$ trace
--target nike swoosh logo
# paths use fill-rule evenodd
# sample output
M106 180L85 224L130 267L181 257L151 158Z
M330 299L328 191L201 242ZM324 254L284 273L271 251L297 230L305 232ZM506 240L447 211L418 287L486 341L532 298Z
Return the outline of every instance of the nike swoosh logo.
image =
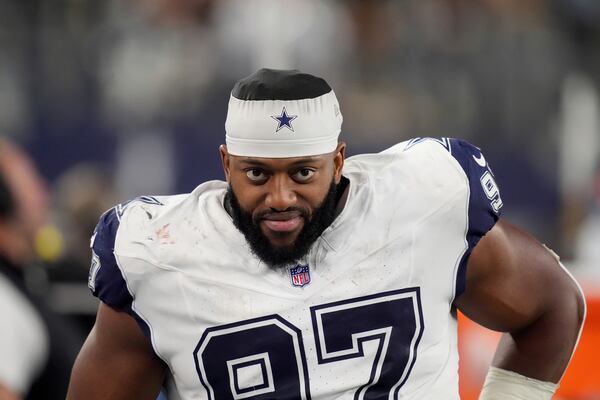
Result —
M479 157L475 157L473 154L472 156L475 161L478 165L482 167L486 167L487 163L483 155L483 154L480 153Z

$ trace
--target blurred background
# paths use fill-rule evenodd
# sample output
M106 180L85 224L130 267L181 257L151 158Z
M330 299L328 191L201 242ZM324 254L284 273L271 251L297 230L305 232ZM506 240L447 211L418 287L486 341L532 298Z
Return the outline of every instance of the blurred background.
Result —
M85 285L89 263L89 238L100 213L117 203L139 195L187 192L205 180L223 178L217 148L224 140L224 123L229 93L235 81L262 67L296 68L327 78L338 96L344 118L342 138L349 144L349 154L378 151L414 136L449 136L465 138L481 148L493 168L504 197L504 217L526 228L562 256L564 263L579 279L592 303L600 294L600 6L599 0L56 0L0 0L0 135L20 144L29 154L47 182L51 198L49 223L39 232L35 248L42 261L31 282L55 310L76 319L86 331L92 325L96 304ZM600 367L590 361L599 355L599 340L580 362L585 372L569 378L582 393L563 391L563 398L600 399ZM476 340L462 353L470 365L486 364L489 344ZM586 341L599 336L598 310L590 306ZM476 387L482 375L476 367L470 374Z

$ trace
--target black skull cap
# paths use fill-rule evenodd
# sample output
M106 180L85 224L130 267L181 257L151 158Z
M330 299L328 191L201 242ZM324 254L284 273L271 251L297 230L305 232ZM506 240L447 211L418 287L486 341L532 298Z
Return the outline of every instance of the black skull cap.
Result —
M296 100L316 98L325 94L332 90L328 83L322 78L295 70L281 70L264 68L238 81L234 86L231 95L240 100L254 101L259 100Z

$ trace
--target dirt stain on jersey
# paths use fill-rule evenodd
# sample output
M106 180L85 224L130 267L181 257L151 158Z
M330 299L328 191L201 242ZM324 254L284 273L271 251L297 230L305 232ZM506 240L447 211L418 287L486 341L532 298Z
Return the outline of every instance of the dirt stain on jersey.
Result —
M164 225L160 228L155 231L157 239L158 239L160 244L174 244L175 240L171 237L170 231L169 229L170 223Z

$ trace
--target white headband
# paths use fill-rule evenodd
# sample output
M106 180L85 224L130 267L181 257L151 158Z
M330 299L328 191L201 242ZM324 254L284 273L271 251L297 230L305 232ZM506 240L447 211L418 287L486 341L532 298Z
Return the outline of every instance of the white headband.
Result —
M227 150L229 154L240 156L274 158L283 158L309 156L329 153L336 149L343 119L336 96L333 90L316 98L296 100L241 100L231 96L229 101L227 117L225 125Z

